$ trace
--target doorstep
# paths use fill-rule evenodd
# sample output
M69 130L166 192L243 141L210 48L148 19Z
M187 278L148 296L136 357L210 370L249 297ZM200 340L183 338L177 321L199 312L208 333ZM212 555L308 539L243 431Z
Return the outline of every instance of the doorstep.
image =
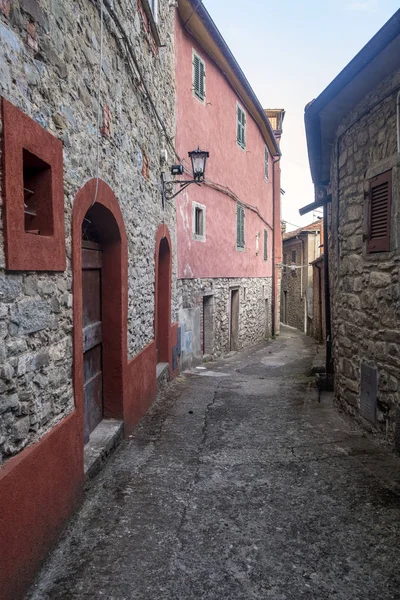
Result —
M169 379L169 363L158 363L156 367L156 374L157 388L161 387L167 383Z
M109 456L115 449L123 438L123 421L112 419L103 419L90 435L89 441L84 448L84 470L85 482L96 476L100 471L103 465Z

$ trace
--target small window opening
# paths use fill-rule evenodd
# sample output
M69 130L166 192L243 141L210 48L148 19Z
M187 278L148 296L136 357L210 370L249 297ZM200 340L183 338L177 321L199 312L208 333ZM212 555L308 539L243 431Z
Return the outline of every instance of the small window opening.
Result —
M203 210L197 207L195 209L195 235L202 236L204 235L203 230L204 232L203 217Z
M39 158L23 148L23 178L24 200L24 226L25 232L38 235L49 236L53 236L53 220L51 196L52 194L52 185L51 166Z
M296 263L296 252L294 249L292 252L292 263Z

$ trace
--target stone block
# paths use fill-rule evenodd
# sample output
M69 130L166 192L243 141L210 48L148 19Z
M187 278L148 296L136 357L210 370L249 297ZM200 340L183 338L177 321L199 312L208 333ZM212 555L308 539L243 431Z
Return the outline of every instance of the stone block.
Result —
M369 283L371 287L383 287L387 286L391 284L391 277L390 273L388 273L380 271L374 271L370 273L370 278Z
M21 277L14 275L8 275L4 274L0 274L0 302L7 303L13 302L18 296L21 292L22 287L21 282Z
M26 439L28 435L30 426L30 421L29 416L24 416L16 421L13 430L13 434L15 442L19 442Z
M11 395L1 395L0 398L0 415L1 415L10 410L17 410L19 406L19 401L18 396L17 394L13 394Z
M18 302L11 312L11 320L19 326L19 333L24 334L33 333L49 327L52 325L51 310L49 303L43 300L31 299L33 300L25 300Z
M35 21L47 32L49 29L49 24L48 17L42 9L38 1L36 0L20 0L20 8L25 12Z

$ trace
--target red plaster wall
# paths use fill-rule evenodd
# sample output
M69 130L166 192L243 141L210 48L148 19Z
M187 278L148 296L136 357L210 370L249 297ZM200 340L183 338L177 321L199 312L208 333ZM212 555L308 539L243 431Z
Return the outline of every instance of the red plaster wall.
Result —
M23 598L24 592L34 577L48 551L56 541L62 529L82 498L83 490L83 447L78 420L78 415L75 411L38 442L7 462L0 470L0 600L18 600Z
M124 411L124 423L125 435L129 435L137 423L144 415L156 396L156 347L155 340L148 345L128 363L127 372L127 376L128 386Z
M264 177L264 160L265 142L257 124L247 111L246 138L246 150L241 149L236 142L236 106L237 100L245 108L223 74L196 42L183 28L177 15L175 29L177 135L176 140L178 152L186 160L185 167L190 168L187 152L199 147L210 152L206 173L207 179L230 188L242 201L257 207L264 218L272 228L273 167L271 155L269 166L269 180ZM177 197L178 277L263 277L272 275L272 232L256 214L246 209L245 228L245 248L243 252L236 250L236 202L226 195L209 187L193 185ZM192 90L192 48L196 51L206 63L206 106L194 97ZM192 239L192 200L206 206L206 243ZM268 262L263 259L263 233L265 227L269 232ZM256 233L260 234L258 256L256 252Z

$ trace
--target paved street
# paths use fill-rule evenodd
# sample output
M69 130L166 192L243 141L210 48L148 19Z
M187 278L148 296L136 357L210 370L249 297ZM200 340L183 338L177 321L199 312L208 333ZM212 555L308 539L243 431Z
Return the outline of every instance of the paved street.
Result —
M85 503L38 579L29 600L135 600L217 600L287 599L383 600L400 598L400 461L369 438L352 423L335 412L329 399L319 400L309 370L315 350L312 340L287 328L277 340L234 355L223 361L210 363L170 385L138 427L131 439L123 443L87 492Z

